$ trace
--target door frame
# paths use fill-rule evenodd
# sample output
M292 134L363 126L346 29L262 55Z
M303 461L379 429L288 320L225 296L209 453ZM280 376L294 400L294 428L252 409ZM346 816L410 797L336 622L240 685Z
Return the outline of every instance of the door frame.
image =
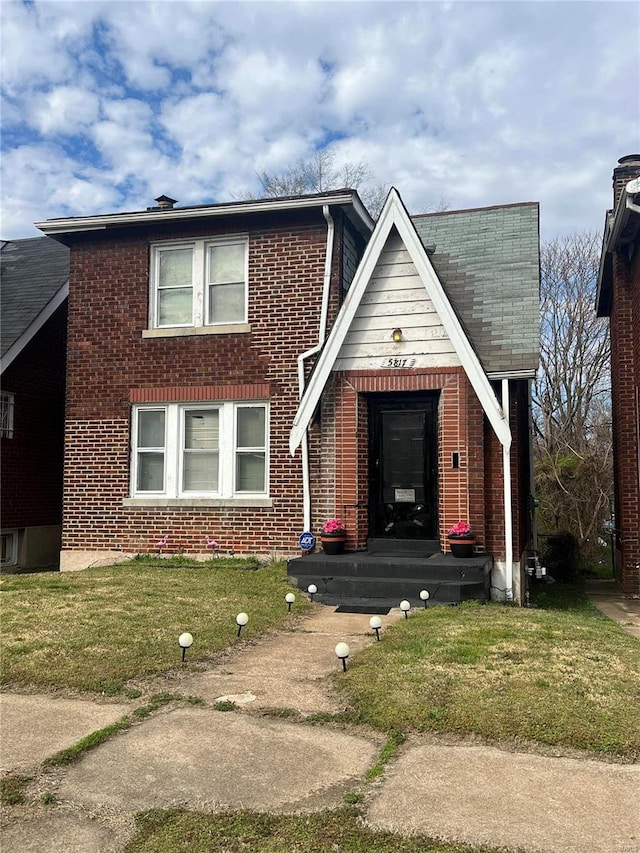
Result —
M439 430L439 411L440 389L430 391L367 393L368 419L368 473L369 479L368 502L368 536L380 538L386 534L380 530L379 509L381 502L381 467L379 462L382 438L381 415L382 411L405 410L426 410L427 414L424 433L425 463L425 501L429 500L433 508L430 527L426 530L426 536L420 538L437 539L439 535L439 448L438 444ZM392 538L406 538L400 536Z

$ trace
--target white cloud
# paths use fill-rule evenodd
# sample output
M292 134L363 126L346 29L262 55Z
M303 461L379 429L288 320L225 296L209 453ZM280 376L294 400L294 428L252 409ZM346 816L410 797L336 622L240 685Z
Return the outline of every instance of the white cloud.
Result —
M45 217L145 207L161 191L188 203L225 200L244 190L257 191L256 171L282 169L329 141L339 162L367 160L377 179L396 185L410 209L421 210L447 197L451 208L530 200L541 201L543 234L600 226L610 202L610 173L618 157L637 149L640 8L630 3L455 2L294 3L112 2L0 2L3 30L3 237L32 233L31 221Z

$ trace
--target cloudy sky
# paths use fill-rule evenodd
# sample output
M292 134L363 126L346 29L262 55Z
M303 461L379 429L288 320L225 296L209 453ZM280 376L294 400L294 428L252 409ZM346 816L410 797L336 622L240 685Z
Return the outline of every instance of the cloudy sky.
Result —
M100 2L17 2L2 0L2 208L1 237L36 236L33 220L141 209L164 192L184 205L224 201L259 192L256 172L280 170L328 145L337 164L365 160L377 181L396 186L412 213L435 208L444 196L449 209L534 200L541 203L543 239L582 229L602 230L605 209L611 206L611 171L619 157L639 150L640 5L635 2L258 2Z

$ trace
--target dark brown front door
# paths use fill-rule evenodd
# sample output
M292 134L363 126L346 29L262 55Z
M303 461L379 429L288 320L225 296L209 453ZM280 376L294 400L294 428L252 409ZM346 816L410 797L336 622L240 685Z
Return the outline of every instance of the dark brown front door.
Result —
M438 392L429 394L373 395L369 398L370 460L370 536L403 539L437 539L437 414Z

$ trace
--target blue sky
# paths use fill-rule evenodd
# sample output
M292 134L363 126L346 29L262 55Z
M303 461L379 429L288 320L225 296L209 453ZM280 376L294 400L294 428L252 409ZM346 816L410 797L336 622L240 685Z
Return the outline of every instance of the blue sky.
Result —
M4 2L0 3L1 24L2 142L1 236L5 239L38 235L32 222L47 218L143 209L164 192L184 205L224 201L259 192L256 172L282 169L328 144L336 163L365 160L377 181L396 186L411 213L435 208L443 197L450 209L539 200L543 239L583 229L602 230L605 209L611 206L611 172L618 158L640 149L640 5L634 2L220 2L93 2Z

